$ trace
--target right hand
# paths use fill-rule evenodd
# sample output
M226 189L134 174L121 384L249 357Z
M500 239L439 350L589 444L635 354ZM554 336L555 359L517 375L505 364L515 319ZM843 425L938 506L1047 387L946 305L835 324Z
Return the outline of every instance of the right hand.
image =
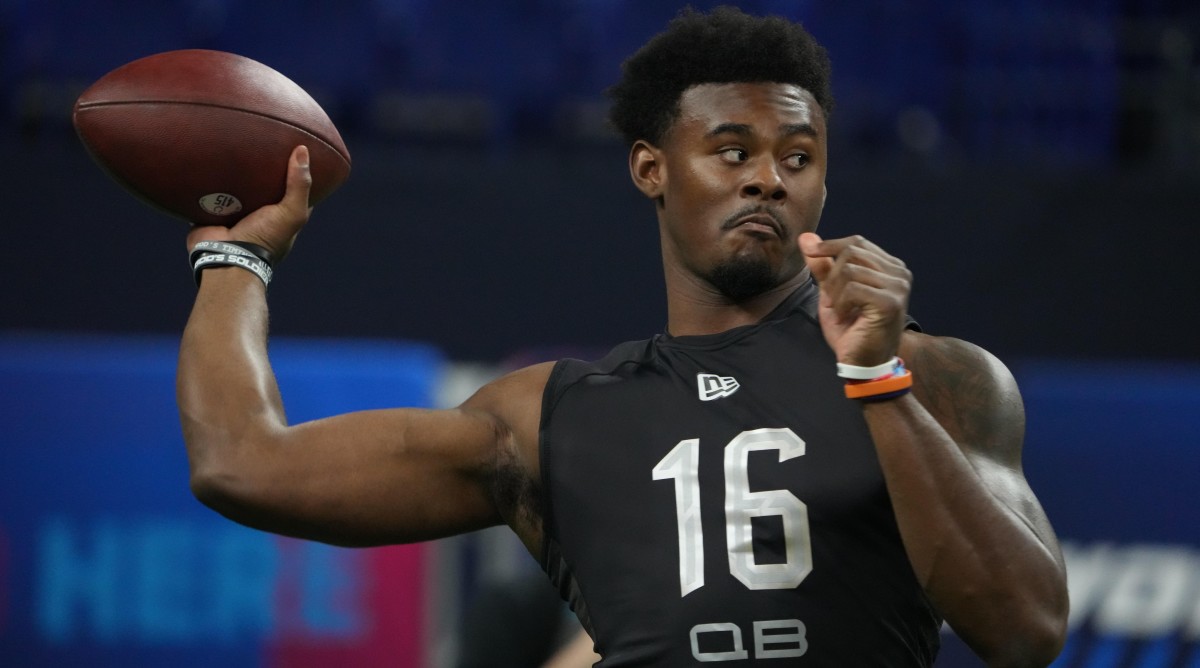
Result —
M199 241L243 241L257 244L269 250L272 255L272 263L277 266L289 252L297 236L308 220L312 210L308 203L312 183L308 148L302 145L294 149L289 159L285 194L279 203L265 206L251 213L231 228L219 226L195 226L187 236L187 245L189 252Z
M812 274L819 285L820 295L818 312L821 329L838 362L861 366L874 366L885 362L898 354L900 342L905 328L912 274L901 260L892 256L875 244L860 236L825 240L810 231L799 235L799 247Z

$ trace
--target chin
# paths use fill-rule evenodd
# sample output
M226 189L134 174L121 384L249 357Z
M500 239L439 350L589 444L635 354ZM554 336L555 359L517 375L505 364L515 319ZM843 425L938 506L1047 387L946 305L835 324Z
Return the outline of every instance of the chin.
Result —
M728 259L713 267L706 279L717 291L733 302L743 302L766 292L780 284L778 270L763 256L739 255Z

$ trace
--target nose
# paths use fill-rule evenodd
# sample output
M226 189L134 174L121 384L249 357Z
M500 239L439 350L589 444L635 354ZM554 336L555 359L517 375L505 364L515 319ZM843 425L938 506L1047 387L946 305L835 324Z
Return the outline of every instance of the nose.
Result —
M748 180L742 185L742 196L748 198L781 201L787 198L787 192L777 166L773 160L760 160L758 165L750 172Z

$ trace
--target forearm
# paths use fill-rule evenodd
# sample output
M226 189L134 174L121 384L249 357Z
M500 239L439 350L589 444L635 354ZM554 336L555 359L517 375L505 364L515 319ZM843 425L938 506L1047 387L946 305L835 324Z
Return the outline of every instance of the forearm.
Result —
M268 315L264 287L257 277L247 271L232 267L204 270L204 278L182 338L177 379L177 399L194 485L198 495L204 494L203 488L216 478L237 471L247 471L246 461L265 433L287 424L275 379L268 360L266 347Z
M918 579L955 630L985 658L997 665L1022 665L1056 653L1066 608L1064 583L1052 536L1048 538L1017 508L1019 489L1007 500L994 493L999 480L986 485L984 478L994 472L979 470L947 432L911 394L895 400L867 404L863 410L877 450L904 543Z

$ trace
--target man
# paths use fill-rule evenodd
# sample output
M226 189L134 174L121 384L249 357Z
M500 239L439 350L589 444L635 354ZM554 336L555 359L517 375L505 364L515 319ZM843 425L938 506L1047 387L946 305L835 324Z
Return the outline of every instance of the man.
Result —
M196 497L235 521L273 532L342 545L371 545L426 540L506 522L538 559L588 629L605 666L679 666L702 662L842 666L931 665L944 618L981 657L992 665L1048 665L1063 643L1067 606L1063 563L1053 531L1020 468L1024 413L1014 379L1001 363L971 343L921 334L906 314L911 275L902 262L860 236L826 240L814 234L826 198L827 116L832 105L826 54L799 25L723 9L706 15L687 11L627 62L614 95L613 121L630 143L629 165L634 185L654 203L660 229L669 313L666 334L622 345L596 364L567 360L524 368L492 382L455 410L382 409L289 426L267 357L265 282L242 267L208 263L181 346L178 397ZM237 241L256 254L283 258L309 216L307 153L301 147L291 156L286 197L228 229L195 228L188 242Z

